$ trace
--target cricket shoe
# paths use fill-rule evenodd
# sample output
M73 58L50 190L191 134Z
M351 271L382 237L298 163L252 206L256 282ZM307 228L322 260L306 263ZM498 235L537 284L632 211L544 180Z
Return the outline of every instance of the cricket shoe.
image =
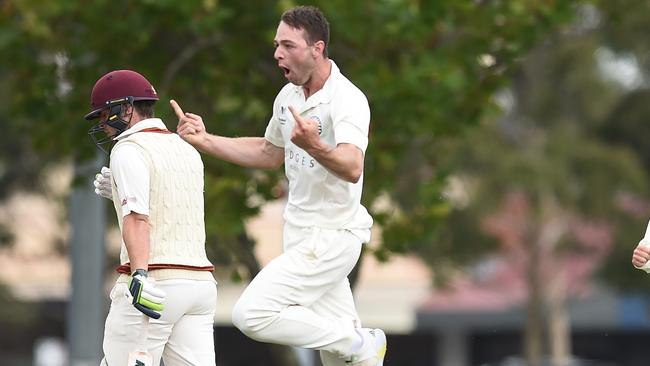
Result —
M387 348L387 342L385 334L381 329L373 329L363 328L358 331L362 335L363 341L363 345L357 354L352 355L350 359L346 360L346 365L353 366L383 366L383 362Z

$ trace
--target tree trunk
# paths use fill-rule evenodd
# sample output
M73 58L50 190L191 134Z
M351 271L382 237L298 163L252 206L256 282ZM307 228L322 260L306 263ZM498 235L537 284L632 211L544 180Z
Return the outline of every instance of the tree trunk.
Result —
M528 289L529 291L526 316L526 329L524 341L524 346L526 361L529 366L537 366L541 364L542 358L542 343L544 330L544 326L542 312L542 308L541 285L539 279L539 272L536 265L531 264L528 269Z
M548 302L549 306L549 341L552 365L555 366L566 366L570 363L571 349L570 324L566 298L567 294L566 279L563 272L559 272L554 275L549 290Z
M538 366L541 364L543 351L543 328L542 301L542 285L540 279L540 250L538 240L529 240L532 245L530 255L530 259L527 267L528 271L527 276L529 295L527 305L527 315L525 331L525 357L528 366Z

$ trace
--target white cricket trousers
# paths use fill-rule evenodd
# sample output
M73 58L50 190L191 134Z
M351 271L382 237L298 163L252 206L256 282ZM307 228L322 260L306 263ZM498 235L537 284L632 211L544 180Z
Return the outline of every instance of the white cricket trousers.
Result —
M349 282L347 277L359 259L362 243L362 239L347 230L332 230L316 228L299 228L284 224L284 252L265 266L244 291L234 307L232 315L233 324L249 337L258 341L319 350L332 353L340 357L348 356L355 341L358 337L355 328L360 327L360 321L355 307Z
M149 319L146 340L142 340L144 321L144 315L132 306L124 294L128 287L128 283L116 283L110 294L111 302L109 313L106 319L103 346L105 356L100 366L123 366L127 364L128 354L141 344L151 353L155 366L160 365L161 357L166 366L192 365L197 366L214 366L216 362L213 332L213 327L217 296L217 285L215 281L178 279L156 280L156 287L166 292L165 307L159 319Z

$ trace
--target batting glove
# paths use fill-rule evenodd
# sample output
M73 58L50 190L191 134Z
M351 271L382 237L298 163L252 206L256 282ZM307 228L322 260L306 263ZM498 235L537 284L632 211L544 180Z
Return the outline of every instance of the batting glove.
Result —
M95 188L95 193L100 196L111 200L113 199L112 195L111 176L111 172L109 168L105 166L101 168L101 172L96 174L93 184Z
M146 270L142 269L137 269L132 275L128 289L125 293L125 295L131 302L135 308L151 318L157 319L161 316L160 312L164 309L163 303L166 293L160 289L156 288L152 280L148 279Z

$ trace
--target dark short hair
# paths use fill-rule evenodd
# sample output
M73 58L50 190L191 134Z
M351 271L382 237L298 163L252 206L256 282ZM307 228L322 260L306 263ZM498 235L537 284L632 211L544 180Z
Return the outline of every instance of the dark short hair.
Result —
M293 28L297 29L301 29L305 31L307 38L307 44L312 45L318 41L323 41L325 45L323 52L323 57L328 57L328 48L330 32L329 24L323 13L317 7L311 6L298 6L283 12L281 19L282 21Z
M155 100L141 100L137 101L134 101L133 104L134 108L137 112L138 114L144 118L152 118L155 116L154 112L154 108Z

